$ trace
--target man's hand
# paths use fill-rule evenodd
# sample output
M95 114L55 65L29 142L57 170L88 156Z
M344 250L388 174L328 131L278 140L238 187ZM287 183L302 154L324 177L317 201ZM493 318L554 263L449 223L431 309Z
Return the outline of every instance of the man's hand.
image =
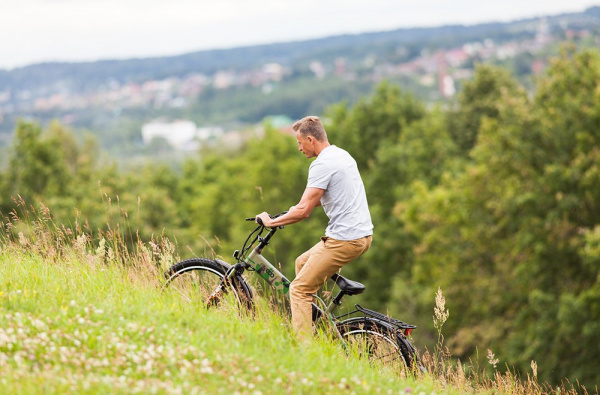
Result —
M257 215L256 218L256 223L258 223L258 218L260 218L262 222L262 224L266 227L272 227L272 224L273 220L272 220L267 212L263 212L263 213Z

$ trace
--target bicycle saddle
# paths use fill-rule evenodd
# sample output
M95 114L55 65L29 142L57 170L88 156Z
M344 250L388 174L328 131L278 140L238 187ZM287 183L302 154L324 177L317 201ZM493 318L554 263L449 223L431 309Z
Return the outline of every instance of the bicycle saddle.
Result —
M365 286L360 283L346 278L342 276L335 272L331 277L332 280L335 281L339 288L346 294L350 296L360 294L365 291Z

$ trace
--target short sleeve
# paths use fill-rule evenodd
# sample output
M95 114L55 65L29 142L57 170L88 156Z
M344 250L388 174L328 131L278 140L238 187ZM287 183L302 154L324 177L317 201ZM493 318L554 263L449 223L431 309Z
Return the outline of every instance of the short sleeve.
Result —
M328 170L324 163L317 162L319 161L314 161L309 168L309 173L308 178L307 187L311 187L326 190L329 184L332 174Z

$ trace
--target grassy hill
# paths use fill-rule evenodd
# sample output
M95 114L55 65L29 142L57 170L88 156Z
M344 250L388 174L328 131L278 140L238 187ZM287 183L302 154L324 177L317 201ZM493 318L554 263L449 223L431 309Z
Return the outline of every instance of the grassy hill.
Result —
M306 343L298 341L291 333L288 319L272 312L264 301L260 302L257 317L240 315L232 304L208 311L200 306L182 302L177 293L161 292L161 266L169 266L174 260L172 245L165 241L161 244L142 243L128 250L118 243L118 234L111 240L92 241L84 234L75 235L66 228L49 226L47 221L35 220L32 225L23 225L15 216L12 223L3 225L9 232L0 234L0 393L14 394L63 393L124 393L195 394L236 393L261 394L290 393L407 394L524 393L539 394L547 391L535 381L535 373L522 382L509 373L489 376L465 366L433 363L429 365L430 374L415 376L383 367L346 355L339 344L322 336ZM560 393L576 393L562 388Z
M417 392L434 392L434 383L402 377L394 372L372 367L366 362L347 357L337 344L321 338L307 345L298 343L290 334L287 320L263 310L260 318L242 317L232 309L208 311L193 305L181 303L177 295L159 292L153 268L136 265L126 269L119 265L102 263L98 254L73 250L46 257L26 247L16 249L3 244L0 254L0 378L2 393L211 393L389 393L409 388Z

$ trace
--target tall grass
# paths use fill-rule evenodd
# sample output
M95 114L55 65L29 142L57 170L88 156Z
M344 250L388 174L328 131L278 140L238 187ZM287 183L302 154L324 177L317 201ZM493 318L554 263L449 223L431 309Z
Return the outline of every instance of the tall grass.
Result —
M439 334L438 345L432 354L427 352L421 357L429 373L416 375L375 365L345 353L340 345L329 336L320 336L308 342L298 340L291 334L289 319L282 313L273 312L267 299L259 299L257 313L251 317L240 314L233 303L211 310L181 301L178 294L161 291L164 270L177 260L176 246L163 236L143 242L130 231L123 237L123 227L111 225L107 218L107 230L93 233L76 221L70 226L54 223L49 209L42 205L33 208L17 197L15 211L1 218L0 249L0 392L25 394L50 393L163 393L168 394L259 393L347 393L434 394L494 393L511 394L576 393L575 387L550 388L537 382L536 366L532 363L532 373L523 379L510 372L501 374L494 369L497 362L490 350L490 362L495 362L492 376L473 365L465 366L451 359L449 350L443 346L442 327L449 315L440 289L437 296L434 320Z
M177 295L162 293L142 281L134 280L130 271L114 264L98 265L71 257L59 262L49 262L37 253L4 248L0 253L0 386L3 393L220 393L334 392L385 392L389 390L424 387L415 381L404 380L388 371L374 369L363 361L347 359L335 343L321 339L309 344L299 344L289 333L287 323L278 316L264 313L259 320L241 316L230 308L208 311L190 304L182 304Z
M100 233L97 240L74 228L70 230L52 223L49 213L29 210L28 218L12 216L9 223L4 222L0 245L0 388L2 393L214 393L400 393L406 390L430 392L431 385L399 375L383 367L375 368L365 361L346 356L339 344L327 338L319 338L306 344L300 343L291 335L287 318L271 313L265 301L255 317L241 316L232 305L208 311L200 306L182 302L178 294L161 291L162 280L161 269L172 261L174 251L167 241L138 243L131 248L122 244L120 236Z
M462 393L524 394L588 394L588 390L577 383L564 382L561 386L553 387L546 383L539 383L537 379L537 365L536 361L531 361L531 372L522 377L517 371L507 366L505 371L501 372L498 368L499 360L489 348L486 355L488 366L483 367L479 365L477 361L464 364L459 360L453 359L450 350L444 346L444 338L442 332L443 326L450 316L450 312L445 307L445 300L441 288L436 292L433 322L438 334L438 340L433 352L426 351L421 358L422 363L435 380L444 387L457 389Z

